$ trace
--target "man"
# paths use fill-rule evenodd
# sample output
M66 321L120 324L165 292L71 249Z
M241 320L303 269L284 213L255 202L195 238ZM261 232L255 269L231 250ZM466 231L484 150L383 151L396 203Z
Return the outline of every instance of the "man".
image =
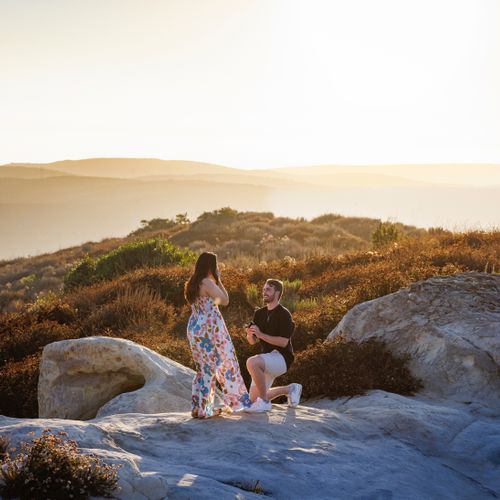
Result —
M291 338L295 328L290 311L279 303L283 293L283 283L275 279L268 279L263 288L263 301L267 305L255 311L253 322L246 328L247 340L250 344L260 343L262 353L251 357L247 361L246 366L252 378L250 390L250 398L253 403L251 407L245 410L253 413L265 412L272 409L271 400L279 396L287 395L289 406L294 407L298 405L302 389L300 384L293 383L287 386L271 387L275 378L287 372L294 360Z

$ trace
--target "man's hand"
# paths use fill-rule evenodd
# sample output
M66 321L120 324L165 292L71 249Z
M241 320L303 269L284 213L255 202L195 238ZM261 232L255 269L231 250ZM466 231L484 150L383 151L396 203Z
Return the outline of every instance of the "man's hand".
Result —
M254 345L257 341L258 340L257 338L251 330L251 327L247 327L245 328L247 340L250 345Z
M252 345L256 343L257 340L251 332L247 332L247 339L248 343Z
M254 325L250 326L248 330L259 339L262 334L262 333L260 329L257 325L253 324Z

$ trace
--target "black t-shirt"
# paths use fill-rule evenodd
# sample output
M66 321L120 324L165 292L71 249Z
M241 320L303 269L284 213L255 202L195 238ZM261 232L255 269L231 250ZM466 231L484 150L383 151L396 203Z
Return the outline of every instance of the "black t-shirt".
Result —
M290 339L286 346L282 347L270 344L259 338L259 340L263 354L276 350L283 354L288 370L294 359L293 347L291 342L291 338L295 328L295 324L292 319L291 312L280 304L270 311L267 307L263 307L255 311L253 320L262 332L270 336L285 337Z

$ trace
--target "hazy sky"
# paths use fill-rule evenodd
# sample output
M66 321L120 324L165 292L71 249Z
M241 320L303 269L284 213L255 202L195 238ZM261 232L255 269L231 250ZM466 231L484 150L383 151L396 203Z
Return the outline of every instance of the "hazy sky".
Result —
M0 163L29 161L38 162L95 157L150 157L206 161L238 167L259 167L337 163L351 164L467 162L500 163L500 2L496 0L176 0L0 0Z

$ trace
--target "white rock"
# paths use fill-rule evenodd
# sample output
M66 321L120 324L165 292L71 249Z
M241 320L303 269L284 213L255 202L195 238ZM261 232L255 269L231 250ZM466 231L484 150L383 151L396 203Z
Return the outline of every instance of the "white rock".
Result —
M151 350L127 340L107 337L90 337L51 343L44 348L40 366L38 389L39 416L43 418L64 418L85 420L95 417L123 413L157 413L171 411L185 411L190 410L191 388L194 372L180 364L162 356Z
M490 405L500 406L500 275L473 272L449 277L439 277L415 283L404 289L386 296L357 305L348 312L328 337L327 342L342 334L348 340L363 341L374 338L384 341L392 352L399 355L410 354L410 371L424 382L424 394L440 398L450 398L457 401L490 401Z
M15 446L33 429L37 435L48 426L54 431L64 430L86 451L97 453L103 460L125 464L119 471L122 490L117 496L124 499L147 498L198 499L250 499L267 498L244 490L258 482L273 499L327 499L338 498L361 499L492 499L500 496L500 427L498 418L490 416L491 410L484 406L435 401L422 397L406 397L374 390L365 396L320 401L292 409L284 405L275 405L269 414L238 414L204 421L190 418L189 412L152 415L122 414L82 421L0 418L0 433L8 435Z

